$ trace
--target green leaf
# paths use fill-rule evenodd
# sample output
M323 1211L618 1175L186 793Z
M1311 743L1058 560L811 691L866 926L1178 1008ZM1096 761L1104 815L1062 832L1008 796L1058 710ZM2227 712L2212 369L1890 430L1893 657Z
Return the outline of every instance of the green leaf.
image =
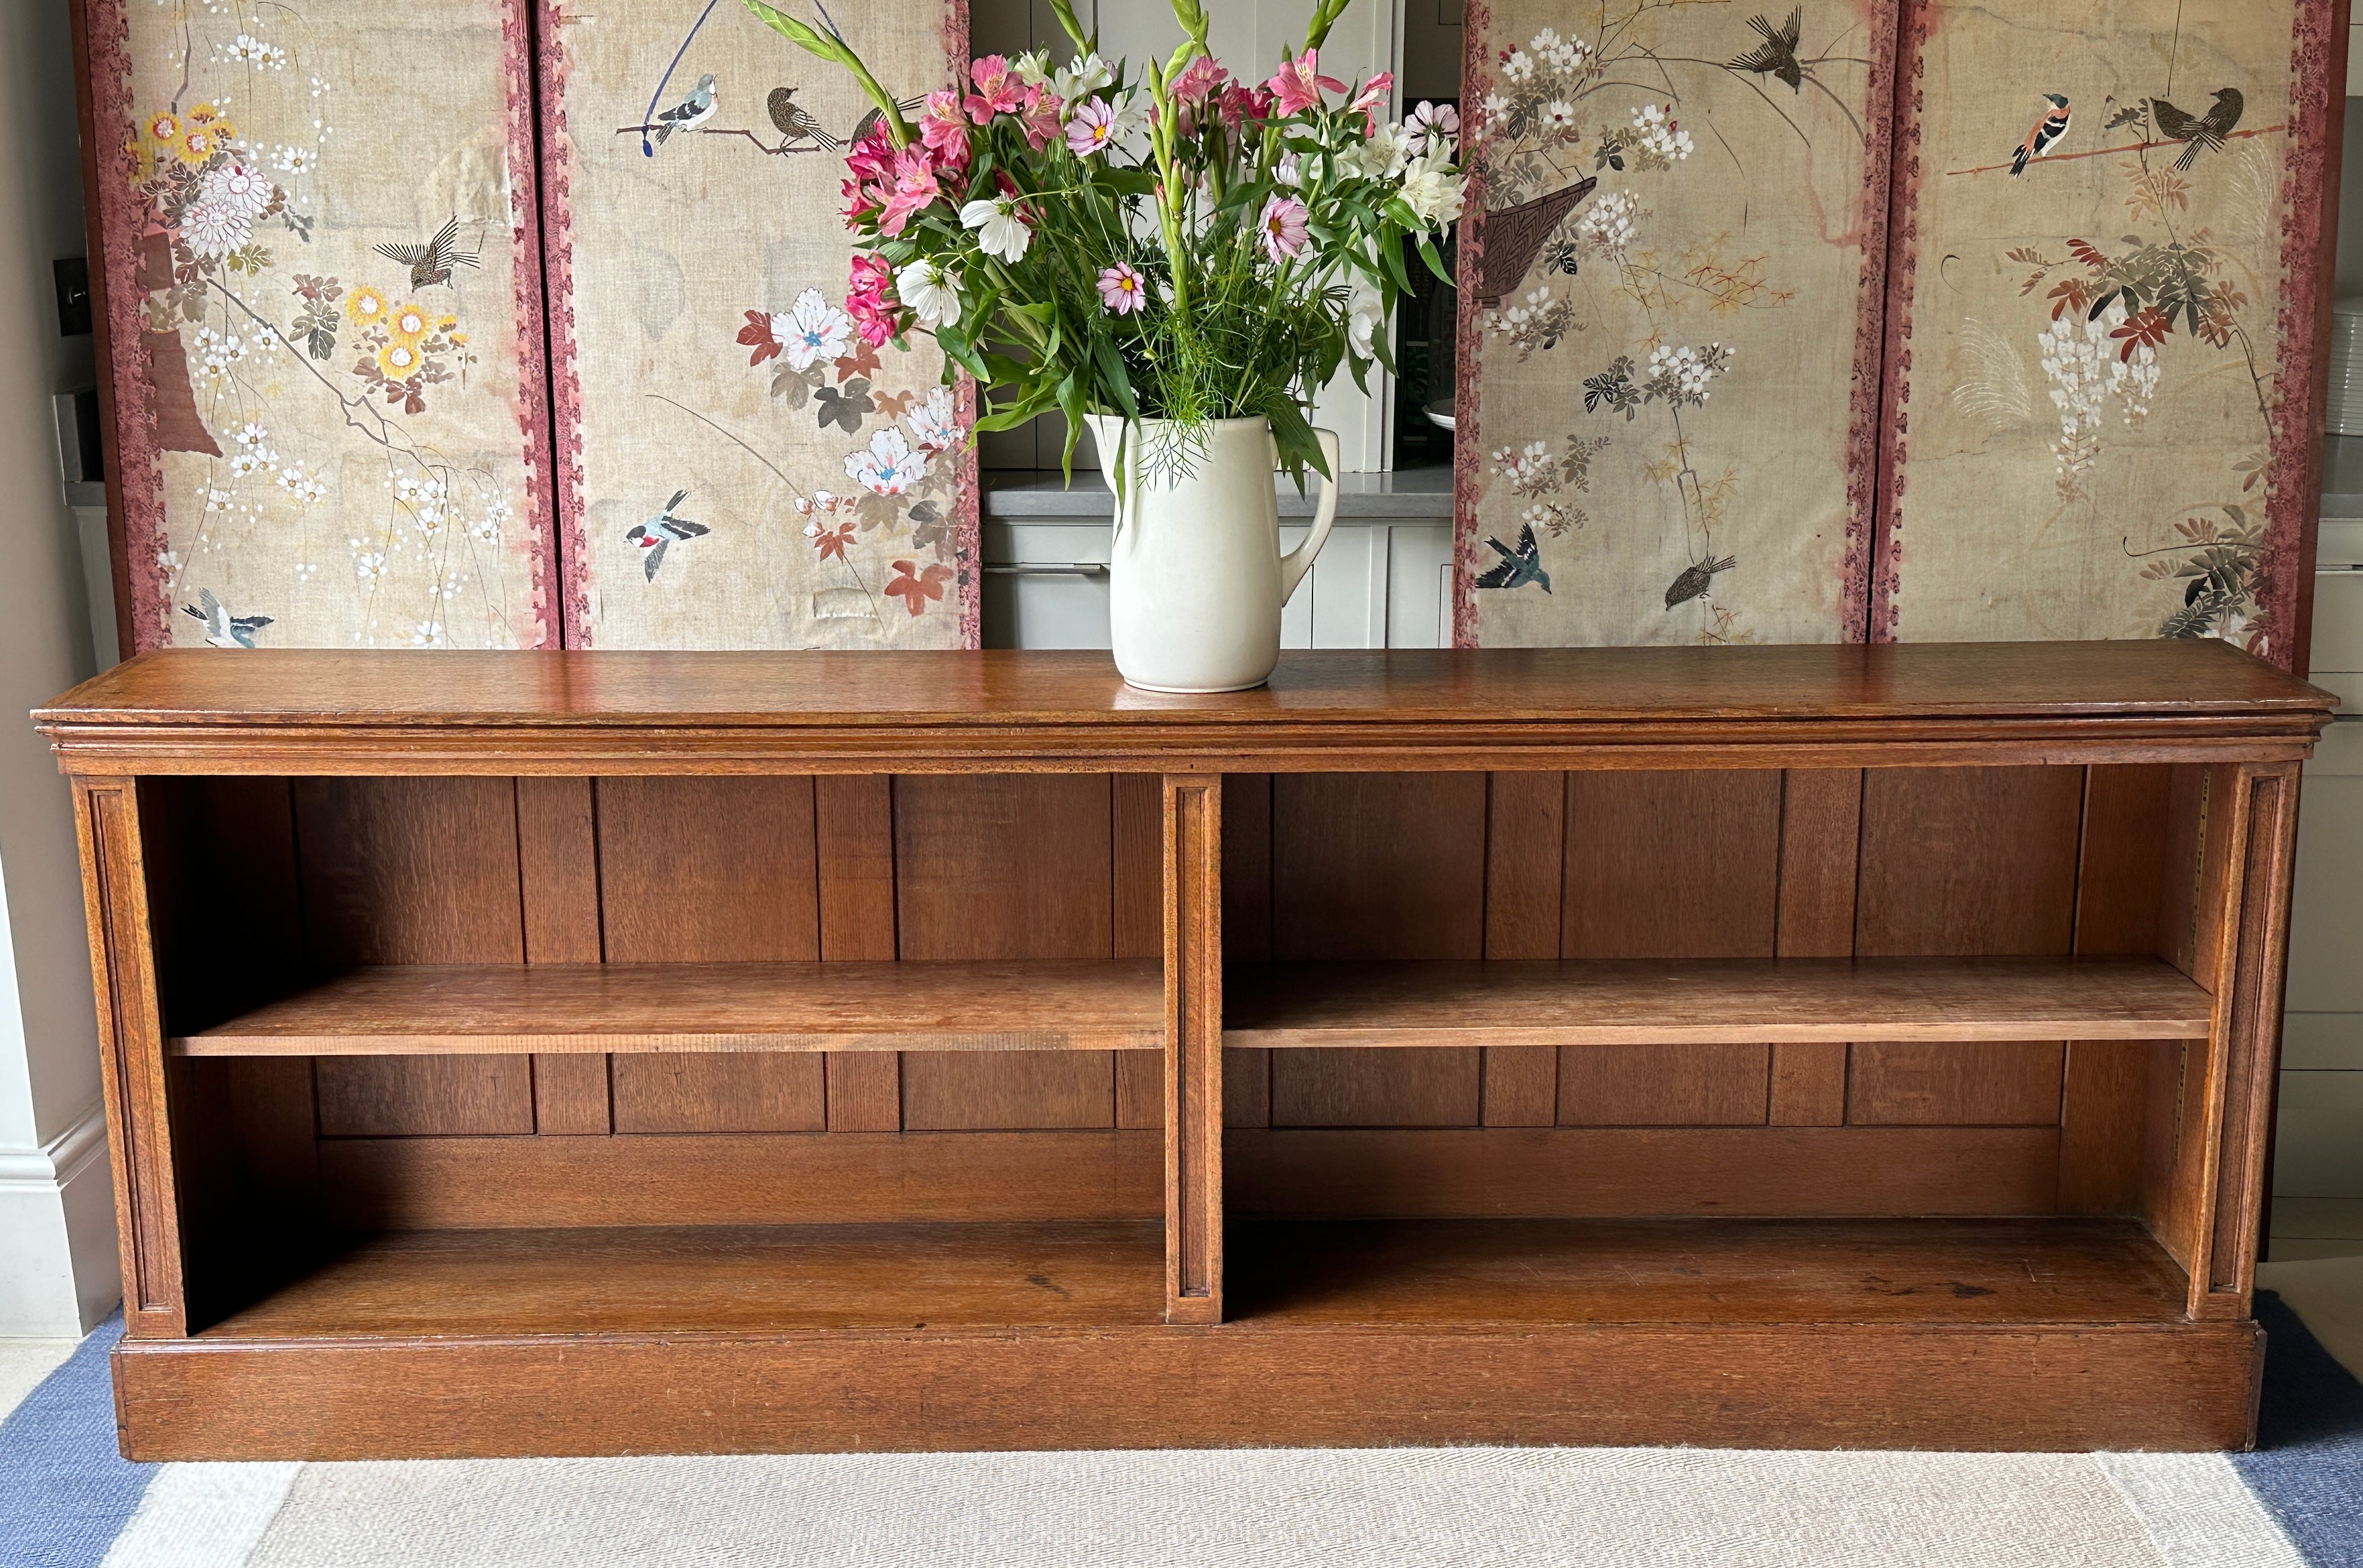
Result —
M1431 239L1424 235L1417 243L1418 253L1437 279L1448 285L1453 284L1455 280L1446 267Z

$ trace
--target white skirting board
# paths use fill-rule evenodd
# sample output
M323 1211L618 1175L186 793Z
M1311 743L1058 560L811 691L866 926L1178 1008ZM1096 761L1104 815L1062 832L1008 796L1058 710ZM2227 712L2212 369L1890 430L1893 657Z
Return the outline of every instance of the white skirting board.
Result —
M75 1337L86 1332L113 1309L121 1293L104 1115L95 1105L66 1130L38 1149L0 1149L0 1337Z

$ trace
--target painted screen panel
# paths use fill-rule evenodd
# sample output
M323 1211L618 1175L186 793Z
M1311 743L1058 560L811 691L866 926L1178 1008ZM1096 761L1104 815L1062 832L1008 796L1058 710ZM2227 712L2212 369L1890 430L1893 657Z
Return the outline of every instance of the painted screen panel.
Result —
M410 0L400 6L324 0L259 6L250 0L86 0L84 20L122 498L127 583L135 645L533 647L557 644L542 373L540 276L524 0Z
M1456 639L1464 646L1829 641L1861 636L1869 565L1894 15L1885 0L1808 0L1793 13L1630 0L1497 0L1469 8L1470 56L1462 107L1479 179L1462 236Z
M627 6L545 6L541 58L560 527L567 549L566 614L569 646L627 648L963 648L976 645L976 465L965 435L971 400L939 384L940 355L921 337L909 353L864 346L841 310L852 249L840 219L841 149L870 107L847 74L801 52L731 0L666 0ZM848 37L889 89L908 101L946 83L965 54L966 10L956 0L891 0L839 12Z
M2328 6L2248 0L2115 0L2079 6L1924 0L1907 17L1887 430L1890 448L1872 636L1923 640L2221 636L2287 665L2301 651L2318 440L2316 315L2331 69Z

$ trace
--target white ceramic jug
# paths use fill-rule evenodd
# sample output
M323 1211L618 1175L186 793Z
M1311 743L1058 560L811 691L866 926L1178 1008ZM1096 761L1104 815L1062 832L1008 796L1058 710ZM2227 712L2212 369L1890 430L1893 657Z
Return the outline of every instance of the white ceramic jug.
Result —
M1332 526L1337 499L1335 482L1323 483L1311 533L1284 558L1280 551L1275 444L1264 417L1214 421L1182 450L1170 425L1155 419L1126 427L1118 416L1093 416L1089 421L1109 484L1119 494L1110 573L1113 653L1120 673L1132 686L1165 692L1219 692L1251 688L1266 681L1278 661L1281 608L1311 566ZM1339 471L1338 438L1326 429L1315 432L1331 474ZM1126 474L1118 481L1119 450Z

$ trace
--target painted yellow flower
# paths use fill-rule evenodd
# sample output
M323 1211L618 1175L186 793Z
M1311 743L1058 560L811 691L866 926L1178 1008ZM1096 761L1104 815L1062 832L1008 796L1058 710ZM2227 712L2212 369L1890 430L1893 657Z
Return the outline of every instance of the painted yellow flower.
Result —
M182 126L178 117L170 112L161 112L150 117L146 128L148 136L156 143L168 146L177 141L182 134Z
M203 101L194 106L188 111L187 119L191 126L210 126L225 118L223 110L210 101Z
M158 150L155 144L144 137L136 136L127 139L125 148L129 159L128 182L135 187L143 184L153 175Z
M453 329L449 329L449 339L454 346L465 346L469 340L468 336L464 331Z
M172 148L183 162L194 166L205 164L219 149L219 142L214 131L208 128L192 126Z
M396 340L388 343L378 354L377 362L382 373L391 380L405 380L420 369L424 361L423 351L414 343Z
M364 286L357 286L349 293L344 303L344 310L349 319L360 326L373 325L383 320L387 313L387 304L382 292Z
M456 314L445 313L438 319L437 325L438 330L448 333L455 331L459 326L459 318Z
M415 304L405 304L394 309L385 321L386 330L395 341L416 345L433 329L432 319L422 307Z

